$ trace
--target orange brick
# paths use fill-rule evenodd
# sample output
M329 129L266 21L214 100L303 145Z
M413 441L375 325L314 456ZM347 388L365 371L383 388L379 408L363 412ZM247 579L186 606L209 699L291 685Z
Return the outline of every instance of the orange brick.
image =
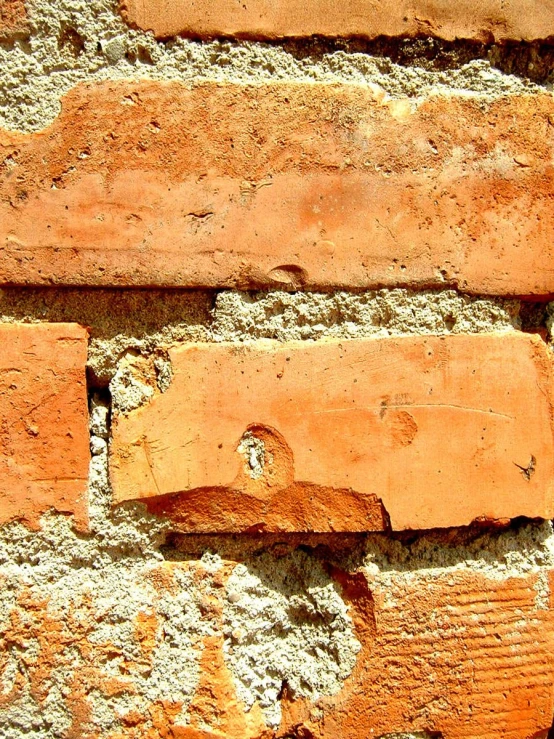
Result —
M447 527L467 524L476 518L549 517L554 516L554 458L552 397L552 364L546 345L536 336L512 334L436 337L414 337L284 344L261 342L242 346L189 344L170 352L174 376L170 388L139 409L116 419L111 454L111 471L115 500L144 499L152 511L171 517L176 530L188 532L287 531L359 531L384 529L388 513L394 529ZM241 441L246 431L257 440Z
M343 3L332 0L283 0L277 3L266 0L251 0L247 3L225 0L215 3L208 0L120 0L120 9L125 19L134 26L153 31L157 37L167 37L180 34L191 36L235 36L259 38L298 37L315 35L345 37L352 36L372 39L381 36L416 37L422 35L430 35L449 40L472 39L487 42L513 40L532 40L548 38L554 34L554 9L550 3L542 3L537 0L466 0L460 3L453 3L449 0L416 0L411 2L390 0L347 0Z
M0 0L0 39L7 39L28 34L27 14L24 0Z
M88 520L86 498L89 457L88 415L85 370L87 351L87 331L74 324L11 325L3 324L0 328L0 514L0 523L18 519L34 527L38 525L41 514L50 509L74 515L76 525L83 530Z
M554 101L551 95L510 96L491 103L459 97L433 97L417 105L407 100L388 101L362 87L301 84L254 86L208 84L190 89L179 83L121 81L79 86L64 99L62 113L52 126L39 134L0 133L0 161L10 161L0 172L0 282L14 284L47 284L208 287L369 288L378 286L455 287L476 294L554 296L554 244L548 235L554 230L554 172L550 152L554 141Z
M283 702L284 714L280 736L291 734L312 739L363 739L404 732L428 732L443 739L517 739L546 737L554 711L552 683L554 676L554 611L537 608L536 574L499 580L474 572L446 571L429 578L416 571L407 576L392 575L388 584L367 587L362 576L335 573L349 601L362 646L355 669L338 696L321 698L313 707L302 701Z

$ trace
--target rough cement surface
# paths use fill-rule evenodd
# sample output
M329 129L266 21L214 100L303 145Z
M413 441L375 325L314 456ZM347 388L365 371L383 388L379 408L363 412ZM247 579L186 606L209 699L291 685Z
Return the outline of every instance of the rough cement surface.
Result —
M238 452L243 455L245 461L244 468L246 473L253 479L260 479L263 475L266 462L266 456L269 463L273 462L273 455L266 451L265 442L261 439L256 437L251 431L247 431L243 436L237 449Z
M276 726L280 723L279 696L285 683L293 695L316 699L322 695L332 695L338 692L354 666L360 646L354 635L350 618L337 586L332 583L319 562L304 552L298 550L281 560L265 553L247 563L236 566L226 585L228 596L224 611L225 654L236 679L239 696L249 709L257 699L270 725Z
M238 341L249 339L269 338L284 341L299 339L316 339L326 337L352 338L373 335L471 333L511 330L519 327L519 302L514 300L499 300L469 297L451 290L414 292L406 289L393 289L359 293L337 292L333 293L239 292L222 292L217 295L213 315L213 335L215 340Z
M204 44L180 38L158 43L152 35L128 28L118 14L115 0L27 0L31 33L29 37L0 45L0 126L23 131L36 131L50 124L60 111L60 99L71 87L83 81L125 78L140 79L180 80L192 84L209 79L245 83L259 83L270 80L291 80L352 83L379 87L392 96L419 99L432 94L451 93L478 95L486 99L543 88L513 75L502 73L484 59L473 59L456 69L434 70L418 66L402 66L386 58L339 49L324 53L298 55L285 47L251 42L216 41Z
M368 574L379 573L386 577L388 573L408 573L424 570L438 570L466 568L481 572L491 577L501 577L520 576L533 571L538 572L541 568L554 566L554 541L551 522L534 523L526 522L518 525L514 524L507 530L484 530L476 535L469 530L432 531L423 536L414 536L412 540L407 536L394 537L372 536L367 538L365 546L364 565Z
M136 366L134 362L129 360L129 355L127 352L121 359L114 375L110 382L110 389L112 400L113 408L122 414L127 414L151 400L154 394L154 380L152 377L150 383L144 381L144 379L141 375L141 368Z

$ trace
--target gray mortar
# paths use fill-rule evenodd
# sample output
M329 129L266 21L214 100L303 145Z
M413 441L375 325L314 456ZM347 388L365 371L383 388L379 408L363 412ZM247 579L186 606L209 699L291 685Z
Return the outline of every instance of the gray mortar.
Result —
M343 292L327 293L290 293L277 291L268 293L224 292L218 294L213 312L213 336L216 341L242 341L246 339L270 338L285 341L296 339L317 339L327 337L353 338L374 335L472 333L495 331L509 331L519 327L519 301L469 297L452 290L415 292L405 289L394 289L353 293Z
M133 363L128 361L128 356L126 353L120 360L115 373L110 382L110 390L112 401L113 410L123 414L127 414L143 405L148 403L154 395L154 389L152 385L145 382L141 375L140 370L134 367Z
M528 91L538 91L545 88L493 68L487 60L474 60L455 69L433 71L416 66L406 67L393 63L390 59L342 50L299 58L284 47L254 42L217 41L204 43L179 38L164 42L156 41L152 34L130 29L120 18L114 0L27 0L31 29L29 38L0 44L0 126L23 131L36 131L50 124L59 114L61 97L76 84L85 80L130 79L178 80L191 84L209 80L257 83L276 80L318 82L340 82L380 88L393 97L423 98L433 94L457 94L479 96L485 99Z
M266 454L269 455L266 451L264 440L257 438L252 432L247 431L243 436L236 450L245 457L245 472L253 479L260 479L263 475L266 462Z
M360 646L354 635L352 623L339 590L315 559L298 549L286 558L278 559L266 553L235 568L227 583L228 598L224 610L225 655L234 675L238 694L248 708L258 699L269 725L278 727L281 717L279 696L285 683L293 695L315 700L322 695L335 695L353 669Z
M491 578L519 577L532 573L540 573L554 567L554 538L551 521L539 523L525 523L503 531L485 530L477 535L466 530L445 532L435 530L408 542L405 537L371 536L366 539L362 559L364 571L369 581L384 584L393 579L412 576L416 573L432 576L440 571L466 569L479 572ZM547 582L540 582L537 591L537 607L544 607L549 591ZM351 561L348 566L355 567L359 561L357 554Z

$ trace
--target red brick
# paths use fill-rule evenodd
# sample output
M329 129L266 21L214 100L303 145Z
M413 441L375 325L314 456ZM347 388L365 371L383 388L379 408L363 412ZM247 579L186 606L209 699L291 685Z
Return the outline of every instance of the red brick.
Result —
M366 588L362 576L335 573L350 603L362 648L354 671L337 696L321 698L313 707L302 701L285 703L280 737L289 733L314 739L364 739L402 732L426 731L443 739L524 739L546 737L554 712L553 677L554 611L537 609L537 574L501 580L465 570L437 573L431 577L415 571L407 576L391 575L390 582Z
M433 97L418 105L407 100L386 101L362 87L303 84L275 84L256 87L208 84L190 89L180 83L120 82L78 86L64 99L61 117L39 134L0 133L0 160L11 164L2 169L0 184L0 282L14 284L47 284L208 287L299 287L454 286L475 294L554 296L554 245L549 235L554 229L554 168L550 162L554 138L554 101L551 95L510 96L491 103L459 97Z
M27 35L29 30L28 28L26 8L24 0L0 0L0 39L8 39L23 35Z
M88 519L86 497L89 457L88 415L85 370L87 351L87 331L75 324L44 324L40 325L2 324L0 328L0 487L0 523L18 519L33 527L38 525L41 514L50 509L74 515L76 526L86 528Z
M432 35L446 40L471 39L487 42L513 40L532 40L548 38L554 34L554 8L548 3L542 3L537 0L470 0L460 3L453 3L449 0L416 0L411 2L390 0L348 0L342 3L331 0L283 0L277 3L266 0L251 0L247 3L239 3L234 0L221 0L217 3L205 0L120 0L120 9L125 19L134 26L153 31L157 37L167 37L180 34L191 36L236 36L260 38L298 37L315 35L344 37L353 36L373 39L380 36L416 37L422 35Z
M468 524L477 518L550 517L554 516L554 464L552 390L553 372L548 349L539 337L515 333L471 336L414 337L284 344L261 342L243 346L190 344L170 351L174 376L169 389L126 417L121 415L115 420L111 453L111 471L115 500L144 499L152 511L172 518L174 529L187 532L288 531L358 531L383 529L389 514L393 529L446 527ZM236 450L246 430L266 442L266 463L261 477L252 480L245 458Z

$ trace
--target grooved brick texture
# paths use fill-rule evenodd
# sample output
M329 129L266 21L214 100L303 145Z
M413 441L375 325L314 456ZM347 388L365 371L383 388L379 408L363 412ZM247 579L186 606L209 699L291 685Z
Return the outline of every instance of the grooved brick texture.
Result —
M65 96L61 115L49 128L39 134L0 133L0 161L4 161L0 182L0 282L23 285L44 284L207 287L366 288L380 286L455 287L474 294L554 296L553 195L554 100L550 94L506 97L493 102L457 97L433 97L424 101L390 100L363 87L316 84L271 84L256 86L206 84L190 89L179 83L141 82L82 84Z
M115 421L111 451L111 473L115 500L144 499L151 511L170 517L176 530L187 532L287 531L360 531L385 529L389 516L393 529L419 529L465 525L478 518L547 517L554 516L554 462L552 393L553 363L545 344L539 337L513 333L475 336L413 337L307 343L259 342L245 346L191 344L170 351L173 379L169 389L127 416L120 414Z
M51 509L73 515L77 528L86 529L88 521L86 496L89 458L88 416L85 371L87 348L87 331L74 324L23 325L0 324L0 523L18 519L33 527L37 527L42 513Z
M340 2L334 0L250 0L243 2L228 0L120 0L120 8L124 18L133 25L152 32L162 38L180 34L192 36L235 36L259 38L302 37L316 35L331 37L362 37L372 39L381 36L415 37L429 35L448 40L471 39L485 42L546 39L554 34L554 8L551 3L537 0L466 0L454 3L450 0L347 0Z
M537 575L499 580L474 572L446 572L427 579L416 571L386 584L368 588L360 575L335 574L349 600L362 645L354 672L338 695L317 701L318 712L299 701L284 712L283 726L311 739L362 739L385 736L394 732L426 731L443 739L526 739L545 736L554 712L552 685L554 662L552 655L553 623L552 600L543 610L537 606Z
M309 701L293 695L288 687L283 689L281 726L275 732L266 726L258 702L247 712L239 697L229 664L229 652L241 647L237 635L228 636L225 652L221 635L229 591L226 584L235 562L226 562L215 574L196 561L147 565L124 582L145 605L137 612L130 608L122 630L120 597L125 597L119 587L110 595L85 581L73 590L70 608L25 582L13 583L17 596L0 625L0 668L9 665L11 645L35 644L17 675L10 699L31 694L38 708L52 709L51 681L62 682L64 689L56 694L58 709L73 729L69 736L118 739L272 739L292 736L313 739L366 739L396 732L438 732L442 739L526 739L545 736L553 714L554 604L537 602L537 573L502 579L466 569L440 572L431 577L417 569L408 574L393 573L388 583L330 568L337 588L347 602L361 649L353 671L338 694ZM192 581L204 610L197 620L190 662L199 662L199 675L186 711L179 693L179 673L166 664L177 684L160 695L156 682L163 680L164 654L180 639L174 623L180 609L186 618L194 606L190 597L183 599L187 581ZM100 714L105 726L118 717L120 730L105 731L97 723Z

